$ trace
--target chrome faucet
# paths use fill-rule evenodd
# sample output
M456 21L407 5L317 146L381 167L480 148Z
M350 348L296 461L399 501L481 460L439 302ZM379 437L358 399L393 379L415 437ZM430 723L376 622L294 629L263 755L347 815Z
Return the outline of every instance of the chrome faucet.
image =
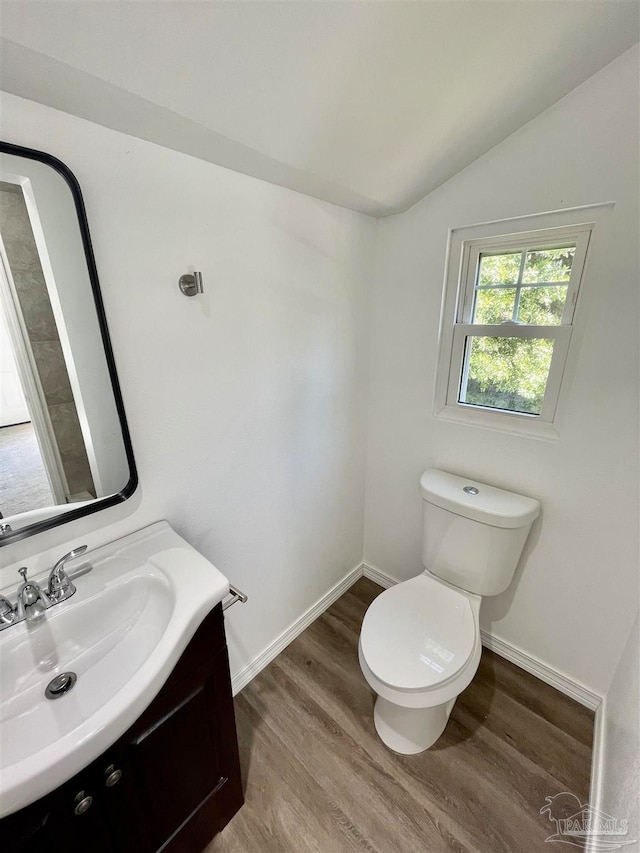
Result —
M76 588L64 567L67 562L82 554L87 550L88 546L84 545L74 549L57 561L49 575L46 590L36 582L27 578L27 568L23 567L18 571L22 576L22 582L18 588L16 605L0 593L0 631L19 622L36 623L43 618L47 609L69 598L76 592ZM76 577L91 570L92 566L88 563L84 563L71 573Z
M48 596L35 581L31 581L27 579L27 567L22 567L19 571L23 578L23 582L18 589L17 595L16 616L15 621L19 621L36 622L43 618L45 610L53 604Z
M57 603L66 599L75 593L76 588L67 574L64 569L64 565L69 561L82 554L87 550L87 546L83 545L74 549L64 556L58 561L50 572L48 584L48 595L53 603Z

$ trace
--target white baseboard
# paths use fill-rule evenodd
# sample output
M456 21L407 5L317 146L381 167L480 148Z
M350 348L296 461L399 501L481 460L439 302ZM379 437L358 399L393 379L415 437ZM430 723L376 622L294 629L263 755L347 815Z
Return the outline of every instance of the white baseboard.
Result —
M232 691L234 696L239 692L265 667L279 654L301 633L359 579L363 573L363 565L360 564L347 573L344 578L335 585L259 654L259 655L232 678Z
M398 583L398 580L363 562L363 576L378 584L380 586L386 589Z
M481 635L483 646L518 666L591 710L596 710L602 702L602 697L559 671L520 649L512 644L490 634L486 630L481 630Z
M602 811L602 781L604 769L606 744L605 734L606 724L606 697L604 697L595 712L590 783L589 804L592 810ZM595 838L591 836L586 840L585 853L594 853L602 849Z
M483 646L518 666L591 710L595 710L601 705L602 697L564 674L510 643L481 630L481 637ZM363 563L363 575L387 589L398 581L373 566Z

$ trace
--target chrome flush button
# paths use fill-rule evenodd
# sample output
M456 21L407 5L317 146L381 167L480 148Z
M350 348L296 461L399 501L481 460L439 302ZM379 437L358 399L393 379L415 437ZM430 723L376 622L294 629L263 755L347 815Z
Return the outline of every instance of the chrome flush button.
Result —
M472 495L476 495L479 494L479 489L474 486L468 485L464 487L463 486L463 491L468 494Z

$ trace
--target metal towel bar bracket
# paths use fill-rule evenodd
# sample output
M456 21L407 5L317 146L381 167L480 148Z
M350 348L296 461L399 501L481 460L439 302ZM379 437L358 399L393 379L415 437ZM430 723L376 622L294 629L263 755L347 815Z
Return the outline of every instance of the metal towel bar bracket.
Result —
M248 600L248 596L230 584L230 597L228 600L224 601L222 607L223 611L227 609L237 602L239 601L244 603Z

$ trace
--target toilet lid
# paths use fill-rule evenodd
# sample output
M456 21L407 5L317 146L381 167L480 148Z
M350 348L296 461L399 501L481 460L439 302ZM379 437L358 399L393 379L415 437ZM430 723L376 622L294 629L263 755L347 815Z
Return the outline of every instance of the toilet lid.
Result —
M441 684L453 677L467 662L474 648L476 637L476 625L469 599L463 594L423 574L410 580L395 585L377 597L366 612L361 631L361 648L365 661L375 676L390 687L401 690L418 690Z

